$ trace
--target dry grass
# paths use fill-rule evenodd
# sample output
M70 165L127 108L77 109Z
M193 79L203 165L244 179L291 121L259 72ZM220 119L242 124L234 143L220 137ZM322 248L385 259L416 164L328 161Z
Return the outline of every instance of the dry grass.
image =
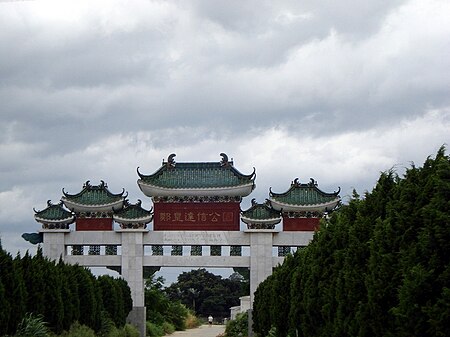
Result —
M195 328L200 326L200 320L194 315L190 312L189 312L185 322L186 324L186 328L189 329Z

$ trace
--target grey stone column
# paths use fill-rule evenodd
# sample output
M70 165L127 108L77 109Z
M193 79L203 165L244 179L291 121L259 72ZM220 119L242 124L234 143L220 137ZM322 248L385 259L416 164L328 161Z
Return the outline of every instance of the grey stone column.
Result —
M274 231L270 230L246 230L245 232L250 234L250 307L253 308L254 294L259 284L272 274L273 263L272 254L273 235Z
M69 233L69 230L44 230L40 232L44 233L43 234L43 255L51 260L59 261L60 256L64 260L66 254L65 247L65 233Z
M129 285L133 302L133 308L126 320L137 327L142 337L145 337L146 333L146 310L144 302L144 290L143 267L144 248L143 245L143 234L147 232L147 230L121 230L122 238L122 275Z

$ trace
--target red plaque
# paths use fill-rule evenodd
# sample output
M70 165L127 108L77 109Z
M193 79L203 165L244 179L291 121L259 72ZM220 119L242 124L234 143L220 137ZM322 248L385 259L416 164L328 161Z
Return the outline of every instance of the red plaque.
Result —
M283 231L315 231L319 229L320 225L320 218L293 218L283 217Z
M76 221L76 231L112 231L113 229L113 222L112 218L77 218Z
M240 204L234 203L154 203L154 230L217 230L240 231Z

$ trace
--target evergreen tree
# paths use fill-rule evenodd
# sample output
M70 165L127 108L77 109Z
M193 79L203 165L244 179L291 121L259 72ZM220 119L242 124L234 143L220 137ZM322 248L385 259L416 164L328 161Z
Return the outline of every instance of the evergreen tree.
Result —
M56 333L60 333L63 331L64 319L64 308L62 294L62 287L63 287L61 275L59 270L53 261L49 261L46 259L43 264L45 277L44 298L44 320L49 323L49 324Z
M399 178L392 170L382 173L374 189L362 199L355 193L349 204L334 213L330 220L321 226L309 246L295 254L293 263L288 260L259 286L255 294L254 309L254 328L260 335L295 336L368 336L450 336L450 330L447 321L450 316L450 207L450 161L442 147L435 158L428 158L422 168L410 167L403 178ZM282 326L283 304L290 301L289 326L287 333ZM281 289L291 282L290 296L285 296Z
M0 336L2 336L6 334L8 330L8 328L10 313L11 312L9 303L5 289L3 285L3 283L1 275L3 275L4 271L0 261ZM0 256L0 260L1 262L1 258Z

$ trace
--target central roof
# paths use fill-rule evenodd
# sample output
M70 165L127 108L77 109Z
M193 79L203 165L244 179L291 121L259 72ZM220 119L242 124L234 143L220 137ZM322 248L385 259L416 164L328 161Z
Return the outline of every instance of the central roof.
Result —
M221 153L222 161L218 162L196 162L176 163L174 159L175 154L171 154L168 158L167 162L163 161L162 166L154 173L150 175L145 175L139 172L139 168L136 170L140 178L137 182L140 188L145 195L150 197L159 196L239 196L243 197L249 195L255 187L255 169L251 174L247 175L241 173L233 166L233 162L228 160L227 154Z

